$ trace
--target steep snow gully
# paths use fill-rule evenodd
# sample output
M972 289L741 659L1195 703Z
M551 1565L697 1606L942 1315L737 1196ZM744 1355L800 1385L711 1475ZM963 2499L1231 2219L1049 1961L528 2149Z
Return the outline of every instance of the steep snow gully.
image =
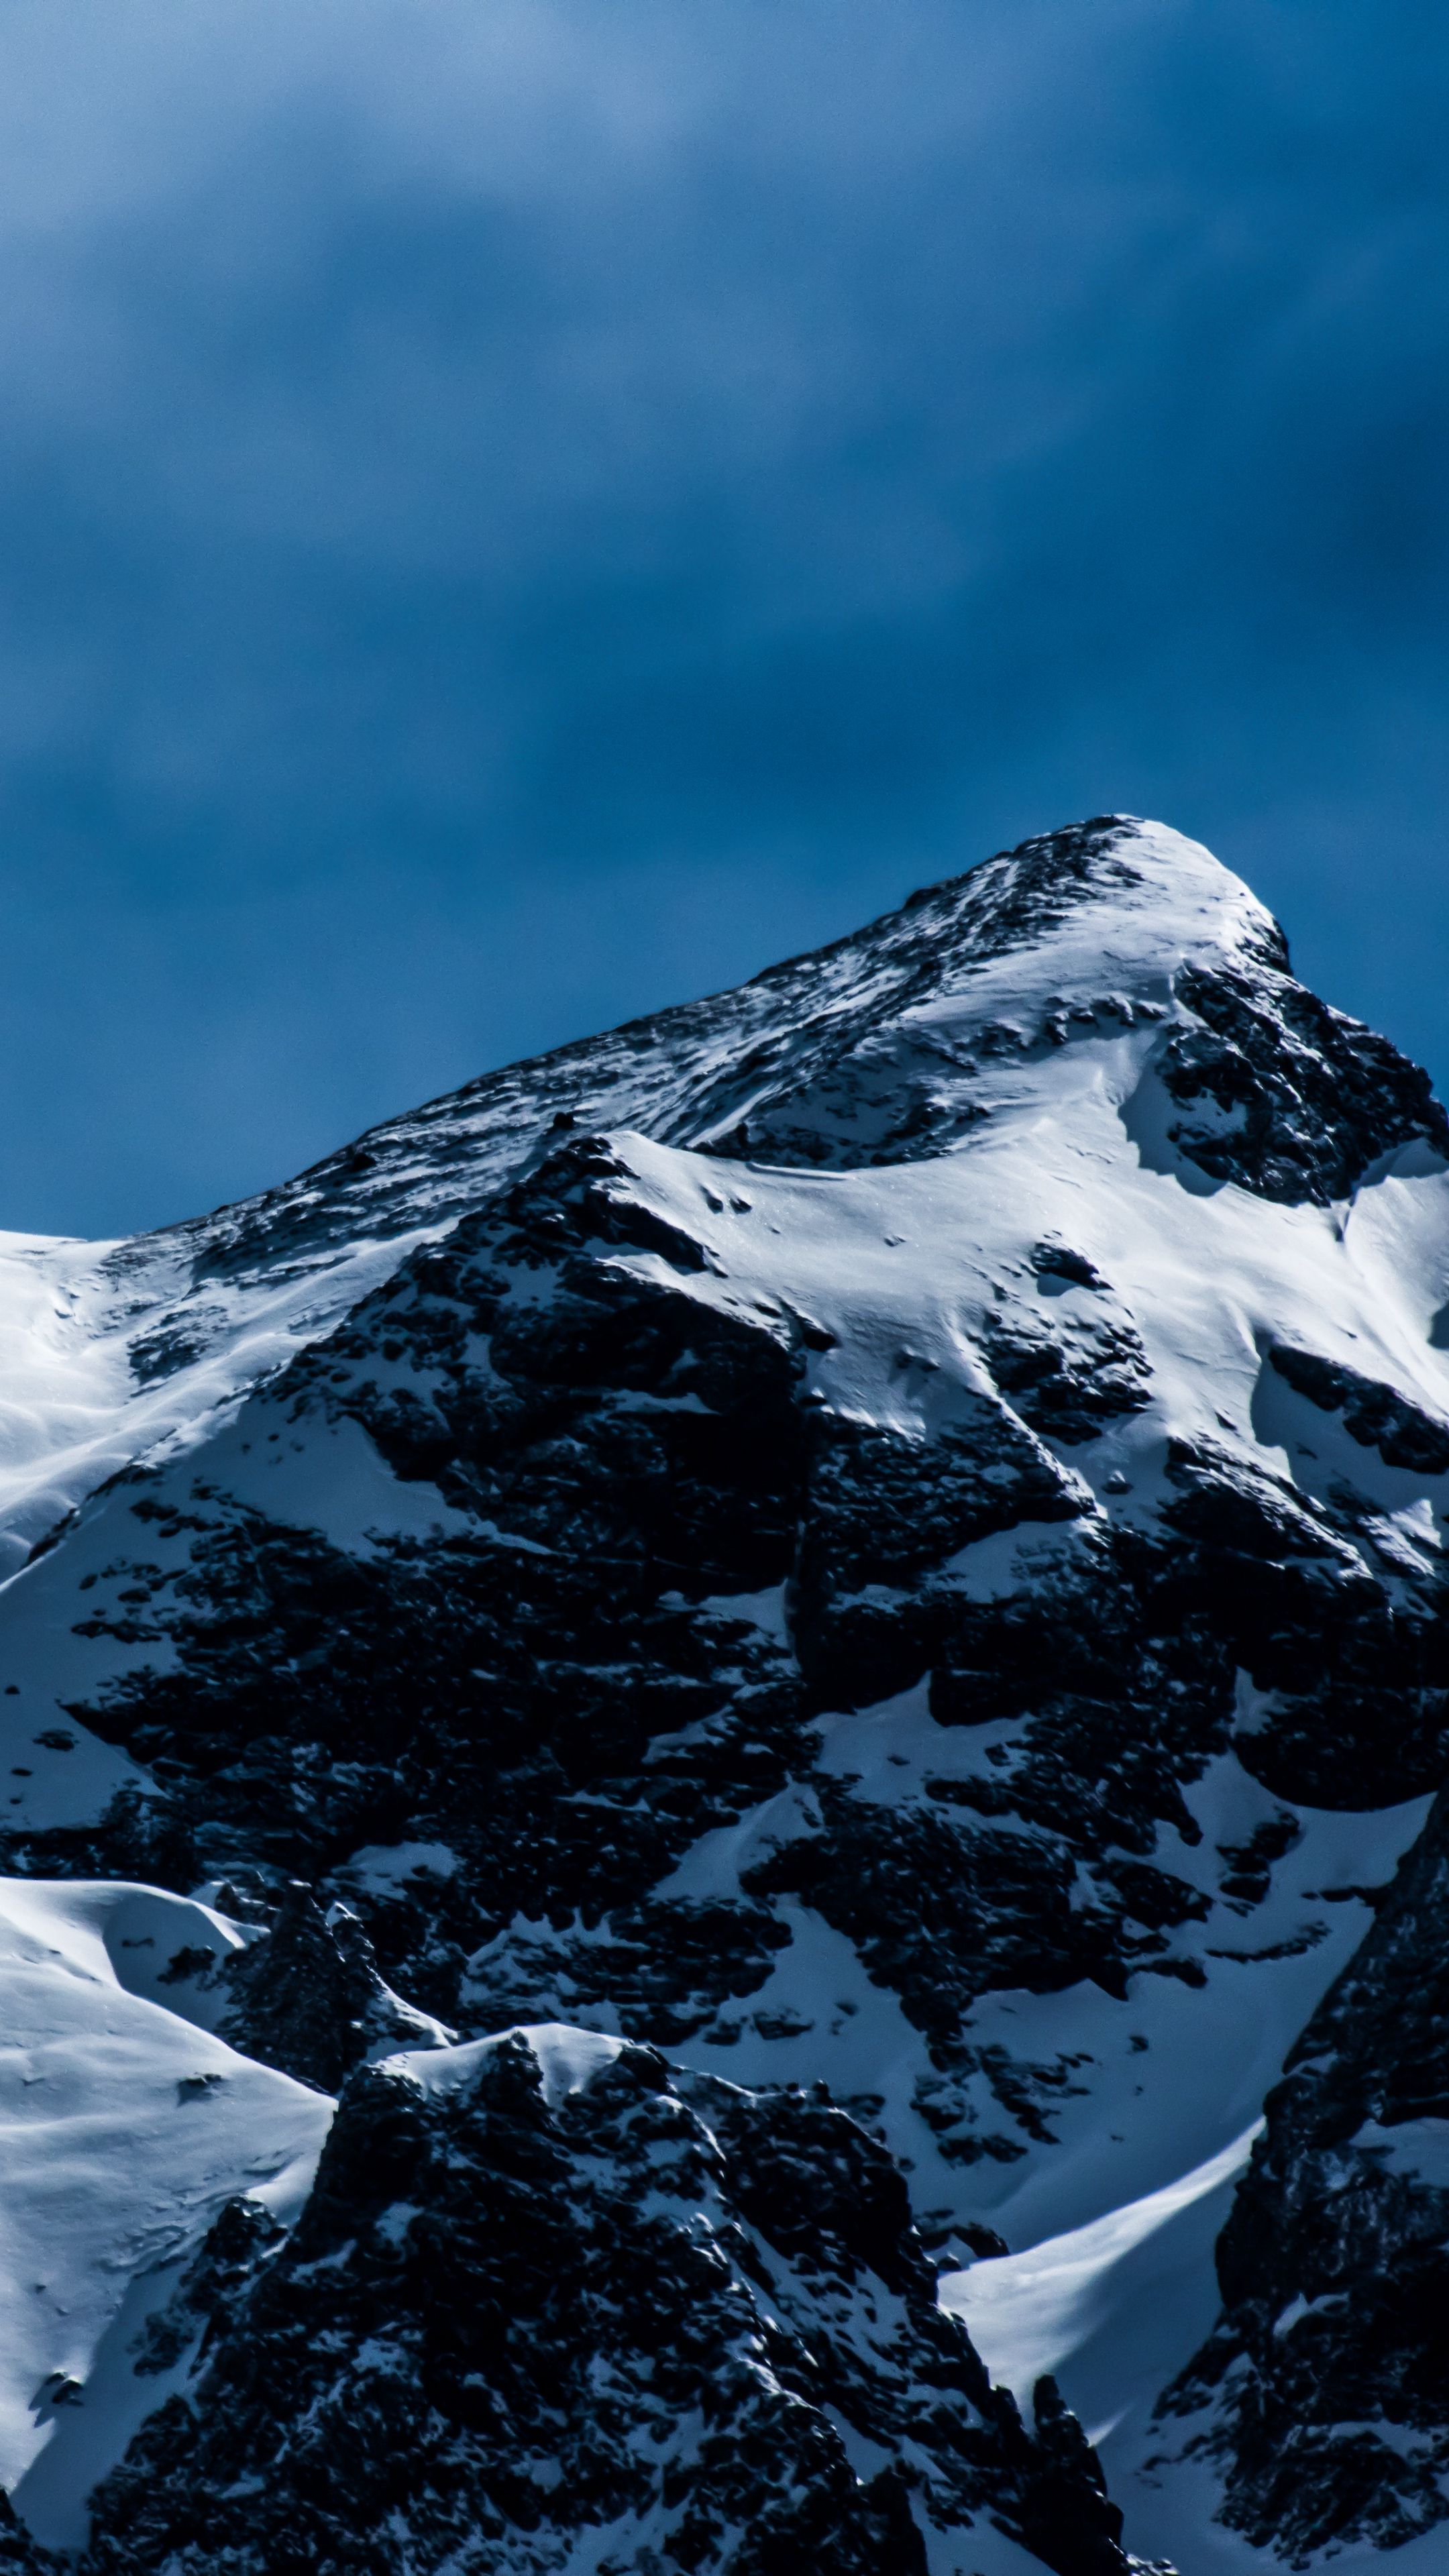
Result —
M473 1083L237 1209L127 1244L0 1238L0 2133L0 2567L227 2576L1005 2576L1449 2567L1449 1124L1421 1072L1296 983L1278 926L1210 854L1159 825L1109 816L1029 842L746 987Z

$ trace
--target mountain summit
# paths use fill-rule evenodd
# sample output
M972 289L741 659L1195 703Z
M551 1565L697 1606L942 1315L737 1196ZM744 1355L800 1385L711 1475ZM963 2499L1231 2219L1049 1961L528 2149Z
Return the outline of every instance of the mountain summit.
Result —
M1121 2575L1134 2557L1193 2575L1439 2565L1449 2511L1449 2372L1439 2331L1449 2207L1444 1779L1449 1768L1449 1125L1422 1072L1297 983L1277 924L1210 854L1159 825L1108 816L1023 844L826 949L723 994L482 1079L245 1205L127 1245L0 1243L10 1357L0 1510L17 1569L0 1591L0 1708L8 1759L5 2116L30 2152L1 2280L0 2471L21 2519L0 2551L77 2550L87 2574L448 2576Z

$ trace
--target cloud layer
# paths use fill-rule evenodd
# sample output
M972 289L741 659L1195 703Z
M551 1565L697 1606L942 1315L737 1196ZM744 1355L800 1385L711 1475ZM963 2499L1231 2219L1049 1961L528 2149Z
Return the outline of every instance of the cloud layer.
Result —
M1209 840L1286 915L1304 971L1449 1072L1442 1017L1449 925L1441 850L1449 374L1449 30L1404 0L732 0L200 0L183 10L145 0L12 0L0 146L0 1214L17 1226L107 1229L158 1221L279 1175L376 1117L514 1054L745 973L1026 832L1105 806L1157 812Z

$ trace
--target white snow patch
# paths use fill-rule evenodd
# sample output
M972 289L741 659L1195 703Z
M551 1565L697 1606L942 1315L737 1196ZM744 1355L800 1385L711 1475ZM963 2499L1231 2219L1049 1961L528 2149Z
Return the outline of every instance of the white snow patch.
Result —
M983 2516L963 2532L940 2532L922 2517L919 2522L925 2541L929 2576L1043 2576L1044 2562L992 2526Z
M855 1712L828 1715L818 1722L820 1732L819 1771L852 1782L855 1793L876 1803L892 1804L920 1792L926 1779L1008 1778L1012 1756L1028 1724L1025 1718L1000 1720L973 1727L941 1725L929 1712L929 1684L923 1681L902 1694Z
M741 1620L755 1626L782 1645L789 1646L791 1641L786 1601L786 1588L783 1583L752 1594L708 1596L699 1604L702 1611Z
M521 2025L478 2041L433 2050L396 2052L382 2061L385 2070L401 2072L432 2098L469 2088L503 2041L522 2036L538 2061L546 2102L555 2110L571 2094L587 2088L601 2070L616 2061L625 2044L621 2039L559 2023Z
M76 2548L85 2538L85 2495L171 2383L134 2373L133 2337L228 2198L257 2193L290 2212L306 2191L333 2113L331 2100L235 2052L199 2024L195 1997L178 1985L173 2009L154 1999L167 1946L232 1947L241 1933L206 1907L144 1887L0 1881L0 2479L39 2538L53 2547Z
M1041 2375L1055 2375L1094 2443L1104 2440L1132 2408L1147 2409L1208 2333L1218 2309L1210 2257L1238 2176L1246 2165L1260 2121L1206 2162L1157 2191L1021 2254L989 2259L940 2279L940 2305L963 2318L994 2379L1012 2390L1029 2416L1032 2389Z
M0 1233L0 1546L10 1549L8 1571L23 1563L28 1546L120 1466L188 1440L219 1419L238 1394L292 1359L302 1343L327 1330L436 1229L424 1225L383 1242L360 1236L235 1280L211 1279L198 1286L193 1263L203 1248L198 1228L118 1244ZM156 1334L172 1335L178 1364L138 1373L132 1354Z
M1427 1797L1368 1814L1302 1807L1273 1798L1227 1753L1184 1794L1202 1838L1191 1845L1173 1828L1160 1831L1154 1862L1207 1894L1215 1894L1224 1866L1219 1846L1237 1843L1257 1824L1283 1811L1297 1820L1301 1838L1274 1866L1269 1896L1246 1913L1218 1900L1204 1924L1185 1926L1181 1945L1206 1974L1201 1988L1152 1972L1133 1976L1125 2002L1086 1982L1053 1995L1003 1991L983 1999L967 2016L966 2035L976 2046L1000 2046L1018 2064L1051 2066L1071 2061L1071 2085L1046 2106L1055 2146L1029 2141L1019 2161L970 2168L973 2211L999 2227L1016 2253L1152 2196L1211 2161L1252 2125L1293 2041L1372 1923L1371 1907L1345 1889L1383 1884L1422 1828L1431 1802Z
M1087 1530L1082 1521L1049 1523L1026 1521L970 1544L948 1559L942 1571L967 1598L981 1602L1009 1598L1063 1568L1082 1547Z
M662 1898L738 1897L742 1873L763 1863L781 1848L823 1830L817 1801L806 1786L790 1785L747 1812L737 1823L707 1831L655 1891Z

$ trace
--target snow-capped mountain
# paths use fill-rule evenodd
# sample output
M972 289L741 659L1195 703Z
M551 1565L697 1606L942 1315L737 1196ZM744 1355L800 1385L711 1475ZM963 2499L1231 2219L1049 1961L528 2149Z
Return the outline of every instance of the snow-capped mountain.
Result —
M1318 2564L1425 2576L1449 2545L1449 2385L1437 2324L1449 2209L1444 1515L1449 1505L1449 1125L1421 1072L1295 982L1277 925L1209 854L1160 826L1103 817L993 859L847 940L726 994L482 1080L243 1207L128 1245L1 1243L0 1506L17 1570L0 1590L0 1742L10 1747L0 1966L16 2092L0 2474L35 2542L111 2571L533 2571L1109 2576L1134 2554L1202 2576Z

